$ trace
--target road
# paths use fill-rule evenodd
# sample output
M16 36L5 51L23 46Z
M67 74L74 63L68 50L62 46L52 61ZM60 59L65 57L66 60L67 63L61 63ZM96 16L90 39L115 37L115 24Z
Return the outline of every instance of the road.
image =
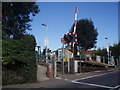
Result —
M70 81L70 83L66 85L57 87L58 88L97 88L101 89L99 88L104 89L112 89L110 90L114 89L112 90L117 89L120 87L120 71L118 72L109 72L105 74L97 75L93 77L91 77L85 78L81 80L77 79L79 80L74 80Z
M52 78L41 82L37 82L28 84L12 85L5 86L4 85L3 90L7 90L11 88L11 90L14 90L14 87L16 90L20 89L25 90L31 90L32 87L32 90L36 89L40 90L40 88L44 89L49 88L53 89L54 88L68 88L77 89L77 88L81 90L90 90L88 89L93 90L91 89L96 90L120 90L120 71L119 71L115 69L116 70L104 71L98 71L83 73L79 74L67 75L63 75L56 78Z

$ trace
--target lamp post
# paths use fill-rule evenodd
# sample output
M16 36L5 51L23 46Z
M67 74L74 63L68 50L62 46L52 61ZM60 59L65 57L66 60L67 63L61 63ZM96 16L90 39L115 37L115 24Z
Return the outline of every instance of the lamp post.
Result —
M109 45L108 43L107 47L108 59L108 64L110 64L110 62L109 59L110 61L109 56L110 56L109 53ZM108 40L107 36L105 39Z
M47 64L48 59L47 54L47 48L48 44L47 31L47 26L49 25L45 24L43 24L41 25L46 27L45 32L45 47L46 51L45 55L46 53L45 57L46 55L46 60L45 60Z
M38 62L40 62L41 52L41 46L36 46L38 49Z

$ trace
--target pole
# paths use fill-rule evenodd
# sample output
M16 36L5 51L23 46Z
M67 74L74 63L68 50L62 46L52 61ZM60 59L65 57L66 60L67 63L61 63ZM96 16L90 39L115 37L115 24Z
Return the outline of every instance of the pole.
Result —
M47 62L47 46L45 47L46 49L46 56L45 54L46 58L46 64Z
M105 57L103 55L103 63L105 63Z
M82 72L81 69L81 53L80 48L79 46L79 50L80 58L80 67L79 65L80 74Z
M54 61L54 77L56 77L57 73L57 69L56 60L56 56L55 54Z
M109 61L109 46L106 48L108 48L107 53L108 51L108 64L110 64Z
M62 66L62 74L64 74L64 42L63 44L63 48L62 46L63 50L63 55Z
M41 50L41 46L40 48L40 60L42 63L42 57Z
M110 65L112 61L111 51L112 52L110 49L110 57L109 61Z
M109 61L109 44L108 42L107 48L108 60L108 64L110 64ZM108 40L107 36L105 39Z
M48 63L47 60L48 62L47 50L48 43L47 32L47 26L49 25L45 24L43 24L41 25L46 27L45 32L45 43L46 55L45 54L46 58L45 57L46 61L45 59L46 63Z
M45 35L46 39L45 37L46 41L45 43L46 43L45 47L46 45L46 63L48 63L47 58L47 26L46 24Z
M40 57L39 50L40 47L38 45L38 63L40 61Z
M70 57L69 52L69 47L68 49L68 74L70 72L70 68L69 67L70 67L69 60L69 55ZM68 44L68 46L69 46L69 45Z
M38 49L38 62L40 62L40 46L36 46Z
M118 68L120 68L120 57L119 55L118 62Z
M75 7L75 13L74 26L74 34L76 31L77 19L78 7ZM72 57L73 55L73 61L74 59L74 44L76 43L73 43L72 52L73 52ZM75 65L74 67L74 73L75 71ZM76 36L77 38L77 33Z

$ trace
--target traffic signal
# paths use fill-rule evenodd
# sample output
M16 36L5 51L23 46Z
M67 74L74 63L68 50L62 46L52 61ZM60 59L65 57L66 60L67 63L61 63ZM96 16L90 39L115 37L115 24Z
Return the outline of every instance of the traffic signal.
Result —
M73 41L75 41L74 37L76 36L74 35L65 35L64 38L65 43L75 42Z
M68 44L77 43L77 33L67 33L69 34L64 34L64 36L61 40L61 42L65 43L63 44Z

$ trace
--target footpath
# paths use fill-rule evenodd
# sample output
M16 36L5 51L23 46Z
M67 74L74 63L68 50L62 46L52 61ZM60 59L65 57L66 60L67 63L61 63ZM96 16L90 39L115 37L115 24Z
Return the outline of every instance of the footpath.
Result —
M47 69L46 67L39 65L38 64L37 71L37 81L43 81L49 79L46 75Z
M99 76L111 73L118 71L118 69L110 69L112 70L107 70L95 71L83 73L69 74L65 74L57 76L59 77L51 78L47 79L43 81L40 81L32 83L21 84L13 85L7 85L2 87L3 89L6 88L53 88L58 87L64 85L66 85L72 82L73 81L81 80L85 79Z

